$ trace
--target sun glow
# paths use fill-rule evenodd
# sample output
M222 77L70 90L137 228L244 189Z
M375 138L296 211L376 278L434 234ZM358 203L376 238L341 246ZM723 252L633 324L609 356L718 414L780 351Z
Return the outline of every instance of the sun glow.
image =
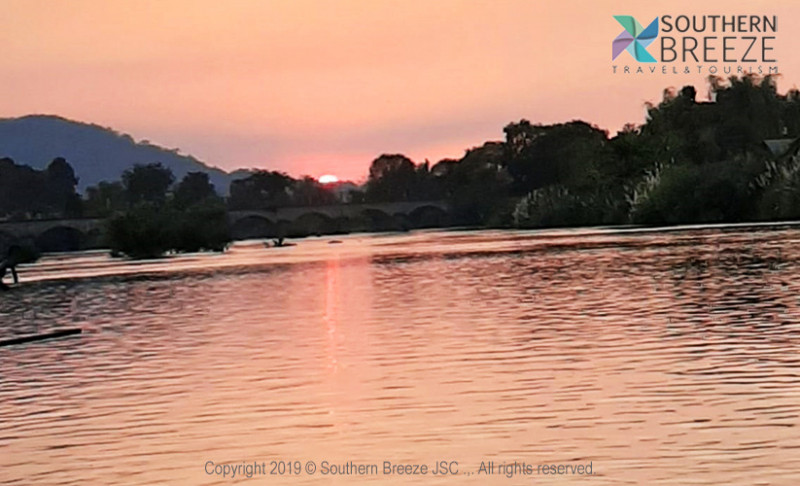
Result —
M339 180L337 176L328 174L329 175L323 175L318 178L318 181L322 184L330 184L338 182Z

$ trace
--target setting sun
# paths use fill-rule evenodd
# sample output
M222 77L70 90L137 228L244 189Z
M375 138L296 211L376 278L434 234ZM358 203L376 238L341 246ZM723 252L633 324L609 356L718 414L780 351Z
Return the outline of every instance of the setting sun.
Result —
M339 180L337 176L328 174L329 175L323 175L319 177L318 181L322 184L330 184L338 182Z

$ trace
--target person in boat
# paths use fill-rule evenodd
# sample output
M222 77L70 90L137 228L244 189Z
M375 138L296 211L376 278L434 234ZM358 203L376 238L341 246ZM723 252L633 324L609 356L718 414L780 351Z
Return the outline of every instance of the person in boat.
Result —
M10 270L14 284L18 284L19 281L15 266L19 263L20 248L13 244L8 250L5 258L0 263L0 290L7 290L10 288L2 281L8 271Z

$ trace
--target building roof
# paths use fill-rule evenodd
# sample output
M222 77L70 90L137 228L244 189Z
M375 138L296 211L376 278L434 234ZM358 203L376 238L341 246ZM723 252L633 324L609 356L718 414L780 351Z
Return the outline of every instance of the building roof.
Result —
M794 142L798 139L790 138L786 138L784 139L773 139L764 141L765 145L767 146L774 156L778 157L785 154L790 148L793 142Z

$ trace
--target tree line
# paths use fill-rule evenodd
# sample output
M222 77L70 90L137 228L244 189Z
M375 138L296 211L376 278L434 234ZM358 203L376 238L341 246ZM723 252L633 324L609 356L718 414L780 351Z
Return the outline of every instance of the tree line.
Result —
M800 217L800 140L800 90L778 94L774 78L750 75L726 79L708 78L709 102L698 101L694 86L665 90L661 102L647 105L647 120L641 125L628 124L614 136L584 121L544 125L522 120L506 125L503 139L469 149L462 158L418 163L401 154L382 154L371 163L367 182L344 199L351 202L447 201L452 209L450 224L530 228L534 227L615 224L666 224L786 219ZM21 219L51 217L109 217L111 234L130 244L117 245L120 252L131 254L139 239L158 243L147 254L168 248L178 251L219 249L227 243L225 211L343 203L332 190L309 177L293 178L283 172L258 170L232 183L226 199L217 194L206 173L192 172L178 182L170 170L158 163L135 166L124 172L120 181L104 182L88 188L82 198L76 191L77 177L67 161L59 157L41 172L5 159L0 159L0 217ZM783 141L781 150L770 150L765 141ZM173 228L167 235L157 230L165 226Z
M665 90L659 104L648 104L646 122L640 125L628 124L614 136L581 120L541 126L522 119L504 127L505 139L468 150L460 160L443 160L430 167L428 163L416 164L401 155L383 155L373 162L365 196L368 200L399 199L403 200L442 199L450 201L456 223L521 228L581 225L715 223L800 218L800 103L800 91L794 89L779 95L774 78L750 75L725 79L714 77L708 79L709 102L699 101L694 86Z
M26 219L38 215L51 215L59 217L78 217L82 211L82 200L76 192L77 178L72 167L62 158L56 158L43 170L36 170L28 166L15 164L10 158L0 158L0 217L7 219Z

